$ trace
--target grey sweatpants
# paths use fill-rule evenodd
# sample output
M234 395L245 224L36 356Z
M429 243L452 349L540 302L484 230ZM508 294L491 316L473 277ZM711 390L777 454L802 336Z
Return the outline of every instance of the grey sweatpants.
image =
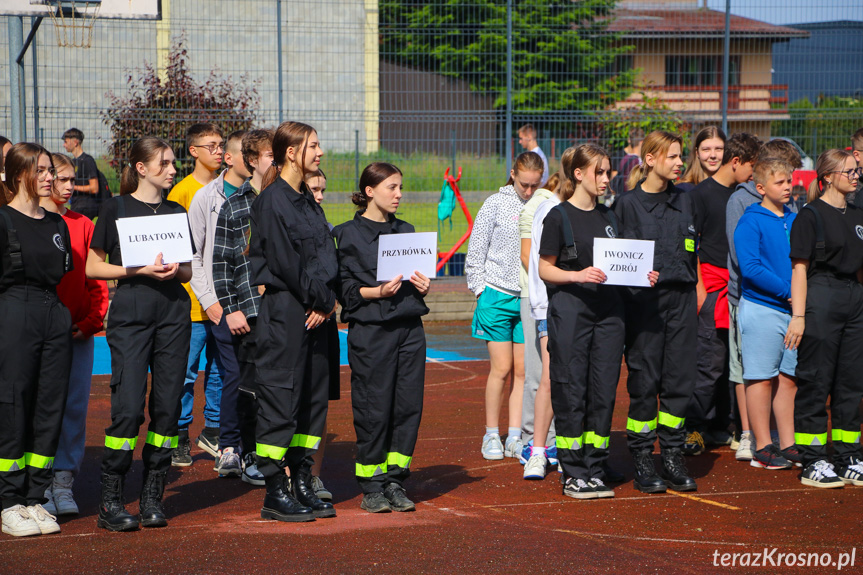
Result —
M525 374L522 414L522 441L526 446L534 437L534 413L535 399L542 372L542 363L540 345L536 327L536 321L531 317L529 297L520 297L520 312L523 329L525 345L525 356L524 360ZM545 446L554 446L556 437L554 419L552 420Z

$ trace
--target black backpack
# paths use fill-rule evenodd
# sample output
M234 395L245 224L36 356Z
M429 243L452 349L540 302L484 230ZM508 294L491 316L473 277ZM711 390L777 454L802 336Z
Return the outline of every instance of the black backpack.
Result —
M110 189L108 181L104 174L97 168L98 191L95 196L100 205L105 200L111 198L113 194Z

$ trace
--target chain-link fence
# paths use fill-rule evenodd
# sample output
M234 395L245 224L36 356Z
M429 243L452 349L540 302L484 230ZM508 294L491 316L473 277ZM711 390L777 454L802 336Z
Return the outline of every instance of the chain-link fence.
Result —
M599 141L619 159L631 128L673 127L688 136L704 125L726 123L729 132L748 131L764 139L780 136L794 140L809 159L829 147L849 147L851 134L863 124L863 4L858 0L675 0L646 2L615 0L433 0L429 1L323 0L313 3L273 0L163 0L160 21L98 20L90 49L57 48L51 21L44 22L25 58L25 137L61 151L61 134L72 125L86 133L84 145L111 177L112 152L128 133L111 126L117 117L145 121L148 130L172 138L182 161L182 133L189 123L212 116L227 130L237 126L272 126L290 118L315 125L327 153L322 165L328 176L327 214L332 222L344 221L353 213L348 197L364 164L375 158L393 161L406 173L403 216L422 230L437 230L437 201L446 167L462 166L461 187L474 214L482 200L506 181L509 161L522 150L517 129L531 122L554 171L565 148L587 140ZM11 102L9 37L0 35L0 134L10 133ZM130 110L132 100L162 86L179 64L191 84L147 109ZM466 220L456 211L453 228L442 226L441 249L463 233ZM229 100L228 110L215 111L212 99ZM24 37L32 22L23 18ZM726 27L726 4L732 6Z

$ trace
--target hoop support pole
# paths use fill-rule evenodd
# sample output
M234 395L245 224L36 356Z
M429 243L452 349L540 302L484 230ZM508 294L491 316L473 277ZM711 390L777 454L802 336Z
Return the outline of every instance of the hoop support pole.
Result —
M35 36L44 17L38 16L35 20L23 45L16 59L16 64L21 64L22 61L27 51L32 43Z

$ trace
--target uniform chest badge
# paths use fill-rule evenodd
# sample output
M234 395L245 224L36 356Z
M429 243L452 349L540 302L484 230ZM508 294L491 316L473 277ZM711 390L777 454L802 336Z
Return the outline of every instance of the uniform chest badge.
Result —
M858 237L862 240L863 240L863 226L859 225L855 226L855 231Z
M65 253L66 249L62 238L59 233L55 233L52 239L55 246L61 251ZM858 231L858 236L860 233Z
M688 227L688 231L693 234L695 233L695 230L694 225L690 224Z
M607 225L609 226L606 226L605 231L608 237L611 238L615 238L616 236L613 228L611 225Z

